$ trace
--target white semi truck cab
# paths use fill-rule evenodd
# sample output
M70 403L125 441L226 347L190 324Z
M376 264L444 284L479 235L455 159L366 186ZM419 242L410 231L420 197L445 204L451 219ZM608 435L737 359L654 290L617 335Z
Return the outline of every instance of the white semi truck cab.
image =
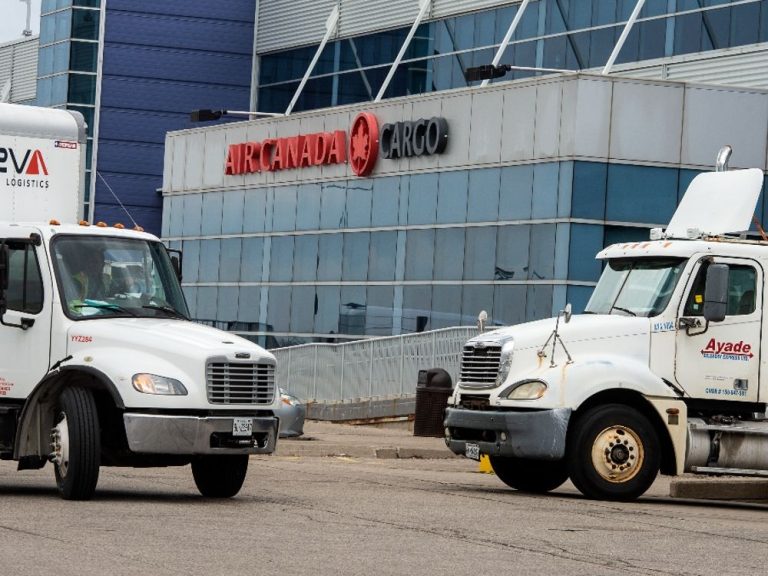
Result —
M641 496L659 474L699 473L768 476L768 325L766 319L768 239L747 240L763 181L761 169L727 171L729 150L720 154L717 171L696 176L666 230L653 229L650 241L609 246L596 256L604 262L604 270L583 315L571 315L569 305L558 317L480 334L464 345L460 376L445 416L445 441L452 451L475 459L487 454L498 477L509 486L529 492L548 492L570 479L583 494L596 499L627 500Z
M180 286L181 254L170 254L158 238L137 228L76 223L84 165L85 127L79 113L0 104L0 391L0 459L17 460L19 469L37 469L52 461L59 491L66 499L89 499L95 492L100 466L166 466L191 464L194 481L203 496L234 497L244 482L250 454L271 453L275 449L278 427L274 356L248 340L189 321L186 303Z

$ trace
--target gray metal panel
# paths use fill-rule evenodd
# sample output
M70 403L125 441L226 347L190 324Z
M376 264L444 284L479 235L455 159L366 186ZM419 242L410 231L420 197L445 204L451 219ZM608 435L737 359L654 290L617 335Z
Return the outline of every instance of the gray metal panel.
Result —
M511 86L506 90L504 96L502 140L501 148L502 152L502 161L512 161L529 160L533 158L533 151L536 105L536 94L537 88L535 84L512 88Z
M294 0L261 0L259 8L259 21L256 40L257 53L262 53L297 46L315 43L319 43L325 32L325 23L333 7L337 4L337 0L317 0L298 2Z
M441 18L467 12L477 11L502 6L513 4L519 4L521 0L515 2L494 0L433 0L433 4L431 16L434 18Z
M503 90L496 89L491 91L478 91L473 94L471 129L469 155L470 162L479 164L488 163L496 163L500 161L501 151L502 115L504 96Z
M594 159L607 159L610 130L610 121L613 83L610 79L603 80L591 78L564 82L563 91L562 116L560 130L560 157L571 156Z
M11 102L20 102L34 99L36 95L37 71L38 47L38 41L37 38L16 44L13 57L13 75L11 97Z
M680 145L681 139L684 89L682 85L667 83L655 84L637 81L617 81L614 86L611 121L610 158L635 162L655 162L676 164L680 162Z
M559 137L563 83L561 79L540 84L537 89L536 113L534 143L534 158L552 158L557 156L559 151Z
M448 145L444 154L438 156L438 167L442 168L466 166L468 162L471 123L472 93L462 92L457 95L445 96L442 101L442 116L449 119L449 138Z
M768 126L768 99L765 94L723 89L686 87L685 98L682 147L682 163L709 167L713 165L718 149L725 144L732 144L734 152L730 162L732 168L765 168L766 150L765 130L755 130L755 127Z
M411 26L419 11L419 0L342 0L338 34L343 37L355 36L369 31Z

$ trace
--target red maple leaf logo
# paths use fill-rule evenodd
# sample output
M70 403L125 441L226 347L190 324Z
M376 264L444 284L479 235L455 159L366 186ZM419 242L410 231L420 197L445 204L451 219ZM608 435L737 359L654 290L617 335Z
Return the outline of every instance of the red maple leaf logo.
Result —
M369 136L364 125L360 123L357 130L352 137L352 161L355 163L364 163L369 154Z

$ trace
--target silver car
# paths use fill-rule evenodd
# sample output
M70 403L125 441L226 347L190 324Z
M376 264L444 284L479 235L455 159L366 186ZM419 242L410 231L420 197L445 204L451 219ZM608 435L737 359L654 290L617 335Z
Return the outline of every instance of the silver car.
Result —
M300 399L292 395L282 388L280 390L280 407L275 411L275 415L279 418L279 438L297 437L303 435L303 428L306 415L306 406Z

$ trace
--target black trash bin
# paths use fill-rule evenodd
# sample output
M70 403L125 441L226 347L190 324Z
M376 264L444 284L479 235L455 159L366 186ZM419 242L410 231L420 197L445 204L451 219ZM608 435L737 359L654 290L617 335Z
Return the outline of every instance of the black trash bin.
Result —
M416 393L415 420L414 425L414 436L435 437L443 437L444 433L443 422L448 399L452 393L452 381L450 376L444 369L434 368L432 369L419 371Z

